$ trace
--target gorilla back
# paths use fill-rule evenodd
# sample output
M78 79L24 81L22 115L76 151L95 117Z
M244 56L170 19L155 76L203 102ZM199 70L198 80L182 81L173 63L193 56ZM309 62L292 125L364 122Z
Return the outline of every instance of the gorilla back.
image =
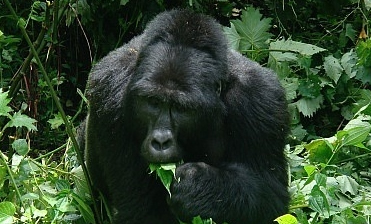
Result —
M220 25L209 17L184 10L174 10L160 14L148 24L143 34L109 54L94 67L89 77L87 96L90 103L86 129L86 157L88 169L95 187L105 196L111 207L115 224L169 224L178 223L178 219L187 222L199 215L203 218L211 218L218 223L228 222L229 224L258 223L262 224L273 223L273 219L287 211L288 200L286 165L283 149L289 122L284 92L274 73L228 48ZM148 174L148 163L167 163L184 161L176 169L177 181L173 181L171 188L172 196L168 199L166 190L155 176Z

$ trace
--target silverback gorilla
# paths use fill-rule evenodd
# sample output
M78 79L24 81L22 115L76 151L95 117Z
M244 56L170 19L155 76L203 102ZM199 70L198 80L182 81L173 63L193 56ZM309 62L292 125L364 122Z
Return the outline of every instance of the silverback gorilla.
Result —
M87 96L90 104L86 129L86 155L87 166L94 186L104 195L112 210L114 224L175 224L180 220L186 222L199 215L203 218L212 218L216 223L243 224L266 224L287 211L288 201L286 161L283 150L288 130L289 118L284 91L274 73L228 48L220 25L211 18L185 10L173 10L158 15L147 26L144 33L106 56L93 68L88 81ZM155 175L149 175L148 163L175 163L184 162L176 167L176 176L180 181L173 181L171 188L172 195L169 199L167 192Z

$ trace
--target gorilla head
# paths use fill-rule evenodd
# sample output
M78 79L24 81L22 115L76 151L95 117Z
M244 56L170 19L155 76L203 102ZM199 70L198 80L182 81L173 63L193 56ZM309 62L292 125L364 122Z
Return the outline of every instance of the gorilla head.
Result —
M227 69L225 41L218 25L210 26L211 19L200 24L190 20L201 20L201 16L193 18L186 14L182 15L184 20L189 20L189 26L179 27L174 20L167 25L168 17L173 15L164 14L148 26L153 29L148 29L144 34L151 34L151 39L143 42L136 65L136 69L128 86L128 105L133 105L127 113L135 116L126 118L135 121L138 141L141 141L141 152L147 161L161 163L176 162L181 160L188 161L195 161L205 159L213 164L223 154L223 143L216 137L220 136L225 111L225 107L220 97L223 86L227 78ZM157 24L156 21L162 21L165 25ZM213 151L210 155L209 149Z

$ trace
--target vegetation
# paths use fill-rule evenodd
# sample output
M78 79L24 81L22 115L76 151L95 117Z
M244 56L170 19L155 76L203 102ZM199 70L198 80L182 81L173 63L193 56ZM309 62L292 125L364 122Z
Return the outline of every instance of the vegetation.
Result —
M371 223L371 89L371 40L369 36L371 9L371 0L281 0L251 1L252 5L247 5L241 0L176 0L119 0L106 1L90 0L18 1L0 0L0 224L11 223L107 223L110 217L101 215L91 196L91 187L86 180L81 152L78 148L73 127L78 125L83 118L87 107L82 92L91 65L111 50L119 46L140 32L148 20L160 11L174 7L187 7L214 16L222 23L231 46L247 56L276 71L286 91L292 118L292 132L286 149L290 168L290 190L292 197L289 214L276 220L280 223L351 223L360 224ZM195 218L194 223L212 223L212 221Z

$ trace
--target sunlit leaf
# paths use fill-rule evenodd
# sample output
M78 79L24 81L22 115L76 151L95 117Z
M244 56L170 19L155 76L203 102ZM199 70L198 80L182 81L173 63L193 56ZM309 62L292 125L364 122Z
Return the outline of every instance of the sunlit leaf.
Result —
M297 219L292 215L290 214L286 214L284 215L283 215L275 219L274 221L278 222L280 224L296 224L298 223Z
M6 201L2 202L0 202L0 223L3 224L12 224L13 222L13 217L16 211L16 209L13 203Z

